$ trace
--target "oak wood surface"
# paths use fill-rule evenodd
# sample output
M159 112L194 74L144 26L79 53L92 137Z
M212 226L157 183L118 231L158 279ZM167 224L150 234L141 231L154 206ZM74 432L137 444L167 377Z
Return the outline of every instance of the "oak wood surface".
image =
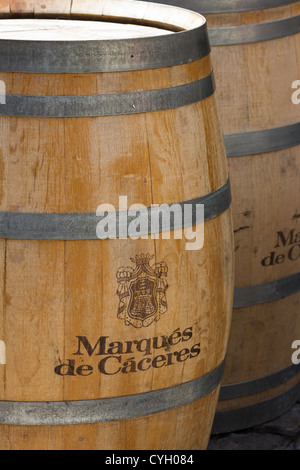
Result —
M6 343L6 365L0 365L0 400L27 401L56 401L81 400L122 396L167 388L198 378L216 368L225 358L230 326L233 289L233 239L231 213L230 209L205 224L204 248L188 252L185 239L163 239L71 241L42 241L0 240L0 339ZM45 213L95 212L99 204L110 203L118 209L119 196L128 196L128 206L138 202L145 205L181 202L211 193L225 184L228 174L223 138L215 96L200 102L175 109L141 114L87 118L44 118L0 117L0 196L1 211ZM200 400L178 409L131 420L76 426L0 426L0 449L206 449L219 394L217 389ZM136 72L85 74L26 74L1 72L10 94L76 94L123 93L128 91L156 89L188 83L208 75L212 71L209 57L191 64ZM167 310L148 326L137 328L118 317L119 301L118 268L135 269L134 258L142 254L152 255L149 265L164 263L168 267L166 292ZM10 11L25 14L40 11L42 4L11 2ZM97 355L97 340L107 336L106 352ZM108 355L113 356L106 366L106 374L98 370L100 360ZM140 370L137 364L144 359L155 366ZM87 349L77 337L86 338L94 352ZM72 9L79 11L81 5L74 0ZM67 367L74 360L74 376ZM147 350L155 339L157 346Z

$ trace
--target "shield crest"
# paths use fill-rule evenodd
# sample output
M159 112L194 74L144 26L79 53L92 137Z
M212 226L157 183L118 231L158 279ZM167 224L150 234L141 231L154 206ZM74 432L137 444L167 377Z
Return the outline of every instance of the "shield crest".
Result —
M166 291L168 287L166 279L168 270L166 263L157 263L151 268L150 263L154 256L141 254L130 260L136 264L136 268L126 267L120 267L117 273L118 287L117 293L119 298L118 318L123 319L126 325L131 325L137 328L148 326L154 321L158 321L161 315L167 311Z

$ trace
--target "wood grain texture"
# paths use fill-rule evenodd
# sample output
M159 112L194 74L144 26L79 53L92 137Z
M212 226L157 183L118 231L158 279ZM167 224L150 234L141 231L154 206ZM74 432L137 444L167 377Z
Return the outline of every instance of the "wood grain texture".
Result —
M106 40L136 38L159 36L170 34L170 31L158 28L140 25L136 25L108 22L87 21L62 19L43 19L37 18L31 19L22 18L18 19L10 19L1 21L0 35L0 39L10 40L8 39L29 40L33 37L38 41L47 41L74 40L78 41L95 40Z
M68 0L8 0L7 3L9 4L10 12L12 16L25 16L30 17L42 15L55 15L59 14L59 17L66 17L70 16L71 6L72 1Z
M60 74L35 74L9 73L0 71L0 80L5 82L7 94L42 95L76 95L85 94L83 95L114 93L123 93L141 91L147 87L147 90L152 90L182 85L199 80L205 77L211 73L212 69L210 55L199 61L193 62L189 64L169 67L165 70L159 69L136 71L102 73L98 74L93 73L85 74L67 74L63 76Z
M250 380L254 380L262 376L271 375L292 365L291 358L293 352L292 345L293 341L298 338L297 333L300 327L300 322L299 315L295 315L295 311L299 311L300 305L299 294L294 294L283 299L267 303L262 306L260 305L238 309L234 311L232 322L231 335L228 348L228 356L230 359L227 363L223 383L226 384L236 383Z
M3 17L8 16L8 15L10 12L9 4L9 0L1 0L0 3L0 15Z
M299 245L300 219L298 215L300 211L300 195L299 191L300 171L299 157L300 145L291 148L275 152L251 156L228 158L231 177L233 198L236 264L236 287L264 283L283 278L298 272L300 267L298 243Z
M7 364L0 367L0 399L18 401L68 401L123 396L171 387L200 377L216 368L225 358L230 326L233 291L233 235L231 213L230 209L205 224L204 247L200 250L186 251L186 239L163 239L68 241L38 241L0 240L0 257L1 286L0 291L0 332L7 349ZM95 212L99 204L110 203L118 209L120 196L128 196L128 205L140 203L145 205L182 202L211 193L225 184L228 174L223 138L215 96L180 108L141 114L87 118L40 118L0 117L0 181L1 211L44 213L76 213ZM76 426L0 426L0 449L206 449L217 402L218 388L200 400L178 409L131 420ZM6 82L8 92L14 94L92 94L157 89L188 83L208 75L212 70L209 57L192 64L138 72L51 75L1 73L0 78ZM167 310L147 326L136 327L118 316L120 283L117 273L120 268L132 272L135 268L134 258L143 254L150 254L149 266L155 270L155 262L168 267L166 292ZM101 336L105 343L105 351L98 351ZM100 362L109 356L108 363Z

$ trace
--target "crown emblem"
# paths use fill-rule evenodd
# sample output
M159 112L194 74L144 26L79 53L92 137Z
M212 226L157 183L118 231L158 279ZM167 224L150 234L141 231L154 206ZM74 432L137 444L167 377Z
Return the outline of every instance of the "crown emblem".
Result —
M168 309L166 294L168 286L167 280L168 268L165 262L156 263L152 266L149 265L155 255L145 254L141 254L129 259L135 264L135 268L131 267L120 267L116 274L118 285L117 294L119 298L118 318L124 320L125 325L131 325L137 328L145 327L158 320Z
M143 254L139 255L135 255L137 256L134 258L130 258L133 263L134 263L138 266L146 264L149 264L152 259L153 259L154 255L146 254L141 253Z

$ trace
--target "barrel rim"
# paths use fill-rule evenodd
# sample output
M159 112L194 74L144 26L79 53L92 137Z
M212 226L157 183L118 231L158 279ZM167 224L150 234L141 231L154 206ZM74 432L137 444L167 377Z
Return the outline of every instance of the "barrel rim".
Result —
M300 15L294 16L269 22L260 23L248 25L237 26L219 27L209 28L208 33L211 46L217 47L218 46L226 46L246 44L252 44L279 39L295 35L300 33Z
M122 4L134 5L140 13L140 18L134 18L130 15L120 14L115 10L115 20L127 20L149 22L153 24L153 18L156 13L158 19L162 8L167 9L169 21L169 27L178 28L177 33L171 30L170 34L140 38L66 41L49 41L0 39L0 54L1 60L0 71L5 72L32 73L91 73L128 71L161 68L185 64L199 60L209 55L210 51L206 20L201 14L177 7L166 5L152 5L150 13L145 13L149 4L132 0L122 0ZM119 0L112 0L103 4L88 7L83 13L73 11L66 21L78 20L79 14L81 19L98 21L112 16ZM39 15L39 19L55 19L51 13ZM177 25L170 23L177 12ZM7 21L7 17L0 20L1 21Z
M194 11L204 14L212 14L233 13L268 9L291 5L300 1L298 0L222 0L222 2L219 0L184 0L185 7ZM177 6L180 6L183 0L164 0L164 3ZM149 0L150 3L159 3L163 0Z

